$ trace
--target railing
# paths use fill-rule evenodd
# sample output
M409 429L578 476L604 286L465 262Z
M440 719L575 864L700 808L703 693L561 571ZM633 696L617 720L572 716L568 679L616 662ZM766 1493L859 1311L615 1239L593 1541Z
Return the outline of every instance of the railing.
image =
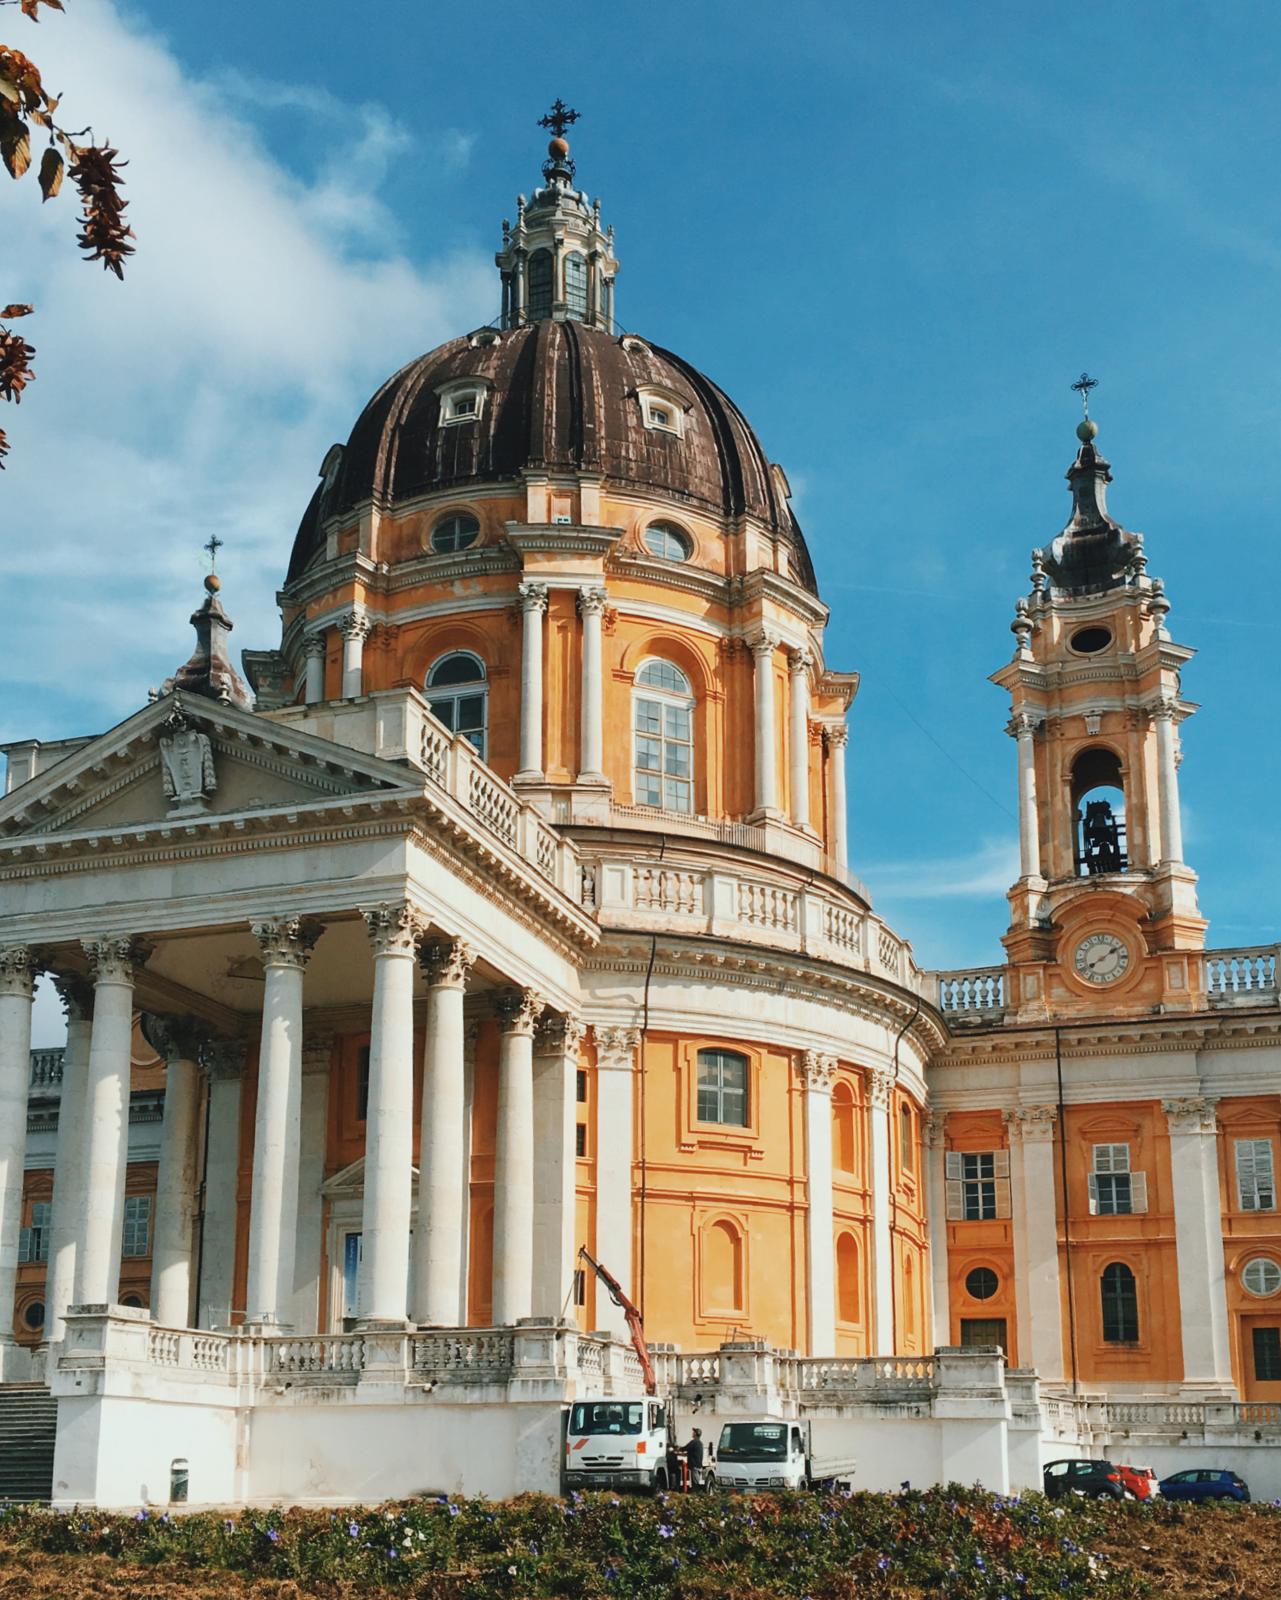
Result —
M483 1330L413 1335L411 1362L415 1372L429 1374L438 1380L469 1381L484 1381L499 1377L505 1378L511 1373L515 1358L513 1335L507 1332Z
M30 1052L30 1072L29 1083L32 1088L46 1088L60 1085L63 1077L64 1053L63 1047L35 1049Z
M1207 996L1210 1005L1254 1004L1278 998L1277 969L1278 946L1263 946L1207 951L1203 957Z
M329 1379L358 1377L364 1365L364 1340L358 1335L336 1335L331 1336L292 1338L267 1338L262 1340L264 1370L268 1375L294 1378L321 1376Z
M636 870L634 893L635 904L641 909L692 915L702 911L705 875L689 871L639 866Z
M936 982L939 1008L950 1021L989 1020L1001 1017L1006 1006L1006 970L1002 965L983 968L938 972L931 975Z

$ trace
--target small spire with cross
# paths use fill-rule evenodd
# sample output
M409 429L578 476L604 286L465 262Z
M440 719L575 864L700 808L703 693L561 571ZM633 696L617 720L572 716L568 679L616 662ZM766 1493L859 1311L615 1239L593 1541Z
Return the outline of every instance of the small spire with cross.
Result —
M558 97L551 108L550 112L539 119L538 125L551 131L554 137L563 138L567 127L580 119L580 113L566 107L562 99Z
M1098 384L1098 380L1091 377L1088 373L1083 371L1078 379L1069 387L1080 395L1083 407L1083 419L1078 425L1076 431L1078 439L1085 445L1091 444L1098 433L1098 425L1089 416L1089 394Z
M217 551L223 547L224 542L214 533L202 548L209 553L211 573L216 568Z

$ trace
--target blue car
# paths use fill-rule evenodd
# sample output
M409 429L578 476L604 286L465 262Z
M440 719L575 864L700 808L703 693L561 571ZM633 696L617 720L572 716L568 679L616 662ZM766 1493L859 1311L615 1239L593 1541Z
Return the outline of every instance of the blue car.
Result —
M1249 1502L1251 1497L1247 1484L1234 1471L1215 1469L1194 1469L1176 1473L1160 1482L1160 1494L1164 1499L1192 1501L1226 1501Z

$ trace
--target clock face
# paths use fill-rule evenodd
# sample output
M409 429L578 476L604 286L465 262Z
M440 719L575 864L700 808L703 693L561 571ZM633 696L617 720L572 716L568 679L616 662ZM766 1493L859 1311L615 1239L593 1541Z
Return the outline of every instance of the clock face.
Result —
M1089 935L1080 941L1074 953L1074 967L1079 977L1092 984L1105 985L1115 982L1124 975L1130 963L1130 951L1124 940L1114 934L1101 932Z

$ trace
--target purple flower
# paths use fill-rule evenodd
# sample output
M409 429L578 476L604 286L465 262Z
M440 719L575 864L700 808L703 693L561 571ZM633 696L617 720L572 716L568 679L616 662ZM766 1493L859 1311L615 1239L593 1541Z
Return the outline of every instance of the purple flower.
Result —
M133 1520L137 1522L144 1522L148 1520L149 1516L148 1512L145 1508L141 1508L135 1515Z
M454 1518L460 1514L460 1507L456 1504L451 1502L448 1506L449 1514Z
M671 1539L674 1535L674 1531L672 1527L666 1524L659 1525L658 1532L659 1537L666 1539Z
M273 1543L279 1543L280 1539L280 1534L278 1530L274 1528L266 1529L266 1537Z
M879 1571L887 1571L890 1565L889 1557L881 1556L876 1564Z
M224 1521L224 1528L226 1532L230 1533L234 1531L235 1523L229 1519Z
M360 1529L354 1521L348 1524L348 1533L351 1538L355 1539L359 1537Z
M394 1559L398 1558L398 1551L393 1547L389 1547L387 1554L390 1559Z
M615 1581L619 1575L619 1570L612 1565L608 1565L604 1568L603 1575L607 1581Z

